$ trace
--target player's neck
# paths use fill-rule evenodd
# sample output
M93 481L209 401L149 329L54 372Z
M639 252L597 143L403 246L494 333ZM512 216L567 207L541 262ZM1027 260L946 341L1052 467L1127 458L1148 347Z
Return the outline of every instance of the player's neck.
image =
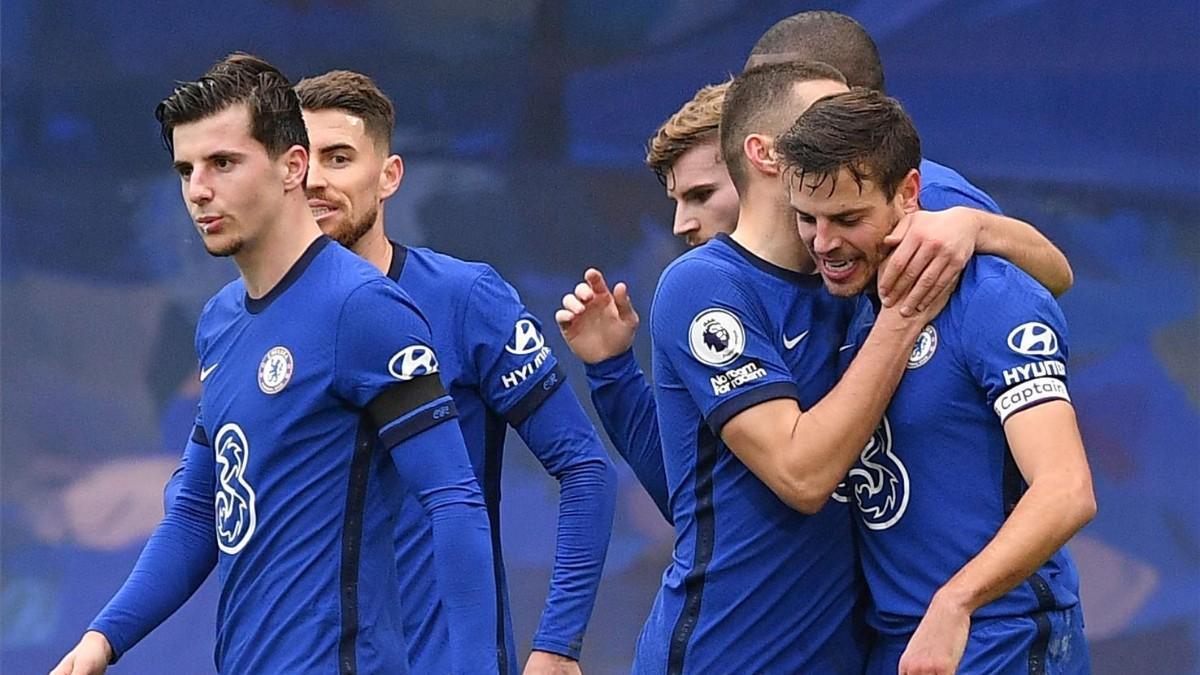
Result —
M234 258L239 268L248 296L256 299L265 296L295 264L321 232L304 200L288 199L275 222L264 228L261 234L252 245L246 245Z
M774 200L764 198L752 199L743 200L739 209L738 225L731 237L751 253L779 267L798 272L811 272L813 267L786 204L781 204Z
M386 235L382 220L382 211L380 211L379 219L373 227L354 244L353 249L355 253L369 262L386 275L392 262L393 252L391 244Z

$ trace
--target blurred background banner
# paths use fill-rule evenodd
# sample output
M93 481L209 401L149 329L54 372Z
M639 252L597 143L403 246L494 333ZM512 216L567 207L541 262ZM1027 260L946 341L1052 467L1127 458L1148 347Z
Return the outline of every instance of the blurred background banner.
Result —
M230 261L208 258L194 234L151 112L178 80L193 79L230 50L251 51L277 64L292 80L338 67L372 75L397 104L396 146L408 170L387 211L392 238L495 265L547 326L560 299L591 264L628 283L644 317L659 273L682 249L670 235L672 206L642 160L646 138L699 88L740 70L753 43L775 20L804 9L834 9L858 18L880 45L889 93L901 99L918 124L927 157L956 168L993 195L1006 212L1034 223L1064 249L1076 270L1075 286L1061 301L1071 327L1071 387L1095 477L1100 514L1070 545L1081 570L1086 619L1096 673L1200 673L1200 4L1167 0L916 0L904 3L701 0L507 0L224 0L172 3L5 0L0 12L0 197L0 670L43 673L56 663L126 575L161 511L161 486L182 451L198 392L191 332L204 300L237 272ZM584 672L627 673L636 638L670 556L671 533L623 465L621 502L598 604L585 641ZM518 643L526 652L544 601L553 551L556 487L514 434L505 467L503 526ZM123 658L115 673L211 673L215 590L212 579L182 611ZM548 337L586 401L582 370L553 330ZM636 348L649 356L644 330Z

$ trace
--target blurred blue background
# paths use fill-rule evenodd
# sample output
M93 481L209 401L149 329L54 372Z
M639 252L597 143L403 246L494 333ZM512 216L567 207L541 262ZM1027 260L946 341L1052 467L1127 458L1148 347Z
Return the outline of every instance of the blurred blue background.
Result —
M205 4L6 0L0 10L2 113L0 276L0 467L0 665L6 673L46 672L124 579L161 510L161 485L183 446L196 393L191 333L202 302L237 272L229 261L208 258L193 234L151 112L175 80L192 79L230 50L247 50L277 63L292 80L338 67L372 74L398 105L396 147L406 158L407 175L387 211L392 238L496 265L542 319L583 400L582 373L551 326L558 300L591 264L629 282L644 316L658 273L681 250L670 234L671 204L641 160L648 135L700 87L738 72L757 37L776 20L802 9L831 8L857 17L880 44L890 94L899 97L919 124L928 157L953 166L991 193L1008 213L1032 221L1065 250L1076 270L1076 286L1061 301L1071 326L1071 387L1096 480L1100 514L1070 545L1082 572L1086 619L1097 673L1200 673L1200 234L1200 4L1165 0L983 0L823 3L717 0L510 0L499 4L474 0L216 0ZM624 467L615 534L583 657L585 673L626 672L638 632L670 554L670 532ZM553 548L556 487L514 435L506 458L504 528L518 640L526 651L544 600ZM114 673L210 673L215 590L210 582L186 608L123 659Z

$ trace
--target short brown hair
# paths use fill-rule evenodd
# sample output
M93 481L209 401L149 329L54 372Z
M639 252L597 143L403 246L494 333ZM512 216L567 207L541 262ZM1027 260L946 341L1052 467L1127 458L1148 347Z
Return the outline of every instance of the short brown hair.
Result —
M719 84L709 85L702 88L685 104L662 124L648 143L645 161L665 186L666 177L680 157L691 148L710 141L717 141L723 103L730 81Z
M369 76L346 70L334 70L323 74L303 79L295 87L302 108L308 110L340 110L361 118L364 122L367 135L386 151L390 149L395 120L394 106L390 100Z
M243 104L250 110L250 136L263 145L270 157L276 158L296 144L308 150L309 144L298 100L285 76L271 64L257 57L236 51L215 64L198 80L179 83L172 93L156 106L155 116L160 124L162 141L168 152L174 152L173 133L176 126L201 120L224 111L234 105Z
M744 194L748 175L742 145L746 136L757 133L775 135L783 132L794 119L788 112L793 106L793 85L809 81L828 80L845 83L845 78L833 67L821 62L788 62L769 64L752 68L733 78L725 97L720 128L721 150L734 186L740 194Z
M778 139L777 144L784 166L802 182L807 174L816 180L809 185L814 190L828 180L832 189L836 188L837 175L843 168L847 169L861 190L864 180L878 184L887 199L891 199L902 180L914 169L918 169L921 159L920 139L911 119L896 100L878 91L865 88L856 88L851 91L822 98L801 115L789 130Z
M785 61L819 61L830 64L842 72L851 87L865 87L881 91L885 90L883 68L876 43L861 25L851 17L832 11L818 10L802 12L782 19L765 32L755 45L747 62L747 67Z

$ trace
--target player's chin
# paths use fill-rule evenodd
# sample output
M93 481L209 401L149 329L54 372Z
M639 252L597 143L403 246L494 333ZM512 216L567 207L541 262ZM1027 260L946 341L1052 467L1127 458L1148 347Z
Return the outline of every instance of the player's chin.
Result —
M210 239L206 238L204 242L206 250L211 256L218 257L227 257L235 255L241 251L244 242L239 238L214 238Z

